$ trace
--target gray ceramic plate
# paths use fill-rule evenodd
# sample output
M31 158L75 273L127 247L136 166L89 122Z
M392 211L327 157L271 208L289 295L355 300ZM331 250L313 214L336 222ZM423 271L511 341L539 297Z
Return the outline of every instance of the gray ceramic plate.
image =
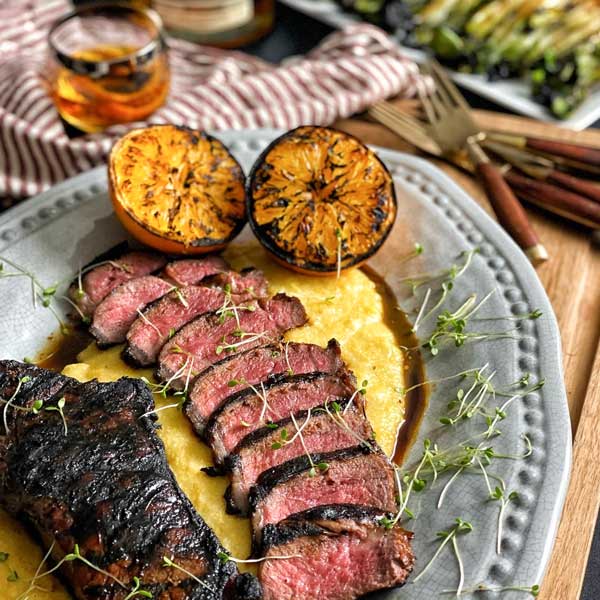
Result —
M431 271L449 266L463 250L480 247L471 266L456 284L445 307L456 308L471 292L481 296L496 290L481 312L483 316L524 314L538 307L544 315L535 321L525 321L512 339L469 343L459 349L448 348L427 359L427 377L435 379L489 363L496 372L495 385L500 388L530 372L533 380L545 377L545 387L514 402L502 424L503 435L492 442L497 453L522 454L524 446L522 437L525 433L533 444L533 453L526 461L498 460L491 470L504 478L508 490L519 490L519 500L506 507L501 555L495 550L498 503L489 501L482 476L463 475L454 482L440 510L435 507L446 476L431 490L415 495L411 507L418 515L413 523L418 573L438 545L435 533L451 527L456 516L473 522L474 532L460 539L467 585L529 585L541 582L552 547L568 480L571 449L570 426L562 373L559 333L552 309L534 270L514 243L464 192L438 170L419 158L381 149L380 154L396 180L400 208L399 217L389 240L371 263L401 299L406 295L407 285L399 280L408 273ZM97 169L67 181L0 216L0 254L27 266L49 284L64 278L127 236L113 215L107 195L104 169ZM36 354L57 324L45 309L32 310L27 282L21 279L0 279L0 357L21 359ZM445 551L423 579L380 597L401 599L451 597L440 592L457 586L458 571L451 551ZM264 131L218 133L247 171L259 152L278 132ZM448 400L456 393L456 383L437 385L409 462L418 459L423 438L441 439L439 419ZM457 443L482 429L470 420L444 439L442 444ZM425 247L425 253L415 263L399 264L398 257L418 239ZM476 330L514 327L514 322L484 321L474 324ZM501 598L520 598L524 595L508 591ZM476 597L498 597L488 593Z

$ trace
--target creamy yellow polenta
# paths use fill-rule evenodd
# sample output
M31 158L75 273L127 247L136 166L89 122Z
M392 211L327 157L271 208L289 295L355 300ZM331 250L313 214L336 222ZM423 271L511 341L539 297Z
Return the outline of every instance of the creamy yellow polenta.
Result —
M287 340L325 344L334 336L341 344L343 357L360 382L367 380L367 411L381 447L390 455L393 450L396 434L403 417L403 401L396 390L403 385L402 353L394 333L384 319L384 301L375 284L361 269L344 272L339 279L306 276L294 273L275 264L257 243L231 245L224 255L234 267L256 266L264 271L269 281L271 293L284 292L299 297L305 306L310 319L309 325L288 333ZM180 485L199 512L234 556L247 557L250 549L250 530L248 520L230 516L225 513L223 495L227 485L226 477L209 478L200 469L211 464L210 451L194 434L185 416L177 408L168 408L158 413L161 428L159 434L165 444L168 460ZM42 558L42 552L16 521L0 510L0 551L9 553L8 559L0 564L1 598L14 600L27 589L29 582ZM93 343L78 356L79 363L66 366L63 373L83 381L96 378L102 381L114 380L125 375L134 377L151 376L151 371L132 370L120 358L121 346L100 352ZM47 577L37 583L47 590L34 590L28 595L29 600L62 600L70 597L55 579ZM5 582L12 569L20 575L16 582ZM167 406L172 400L157 399L157 408Z

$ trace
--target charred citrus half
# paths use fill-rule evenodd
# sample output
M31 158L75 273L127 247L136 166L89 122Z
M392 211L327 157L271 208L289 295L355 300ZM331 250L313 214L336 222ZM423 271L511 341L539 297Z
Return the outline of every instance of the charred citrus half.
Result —
M248 215L251 226L259 240L276 258L297 270L327 274L359 264L374 254L388 236L396 217L396 200L392 177L376 154L354 137L330 128L311 126L304 126L293 130L276 139L262 154L253 167L247 188Z
M118 217L129 232L140 241L163 252L190 254L198 254L222 248L241 230L245 222L245 202L244 175L241 167L220 141L202 132L169 125L157 125L129 132L114 145L109 157L109 181L111 197Z

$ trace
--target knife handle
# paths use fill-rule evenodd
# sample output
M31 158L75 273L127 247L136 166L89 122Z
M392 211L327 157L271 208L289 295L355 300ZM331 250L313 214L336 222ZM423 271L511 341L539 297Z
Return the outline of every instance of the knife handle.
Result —
M500 223L504 228L524 251L532 263L536 265L548 259L546 248L541 244L537 235L530 223L523 207L510 188L501 172L490 161L483 161L475 165L490 202Z
M546 181L556 184L564 188L575 192L581 195L597 202L600 202L600 186L556 170L552 170L546 177Z
M600 149L591 147L540 138L526 137L526 146L531 149L561 157L574 160L595 166L600 166Z
M505 176L507 182L520 197L550 211L595 229L600 228L600 204L578 194L554 186L545 182L533 179L520 174L511 169Z

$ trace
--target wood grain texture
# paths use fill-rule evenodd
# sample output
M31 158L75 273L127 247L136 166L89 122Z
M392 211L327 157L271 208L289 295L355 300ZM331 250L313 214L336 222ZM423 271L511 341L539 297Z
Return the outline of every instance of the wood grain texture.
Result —
M538 267L537 273L548 294L557 318L562 340L566 389L575 441L572 477L565 508L553 554L538 600L578 600L584 576L600 500L600 436L597 432L600 414L600 246L593 244L589 229L533 207L527 207L527 213L540 238L550 255L550 260ZM504 132L518 133L593 146L600 148L600 131L577 132L524 118L483 111L474 111L475 117L482 127ZM336 126L355 135L368 143L413 153L413 149L394 134L382 127L361 117L337 121ZM493 214L482 188L474 178L450 165L434 160L435 164L449 175L489 213ZM413 101L396 101L405 110L417 113L417 103Z

